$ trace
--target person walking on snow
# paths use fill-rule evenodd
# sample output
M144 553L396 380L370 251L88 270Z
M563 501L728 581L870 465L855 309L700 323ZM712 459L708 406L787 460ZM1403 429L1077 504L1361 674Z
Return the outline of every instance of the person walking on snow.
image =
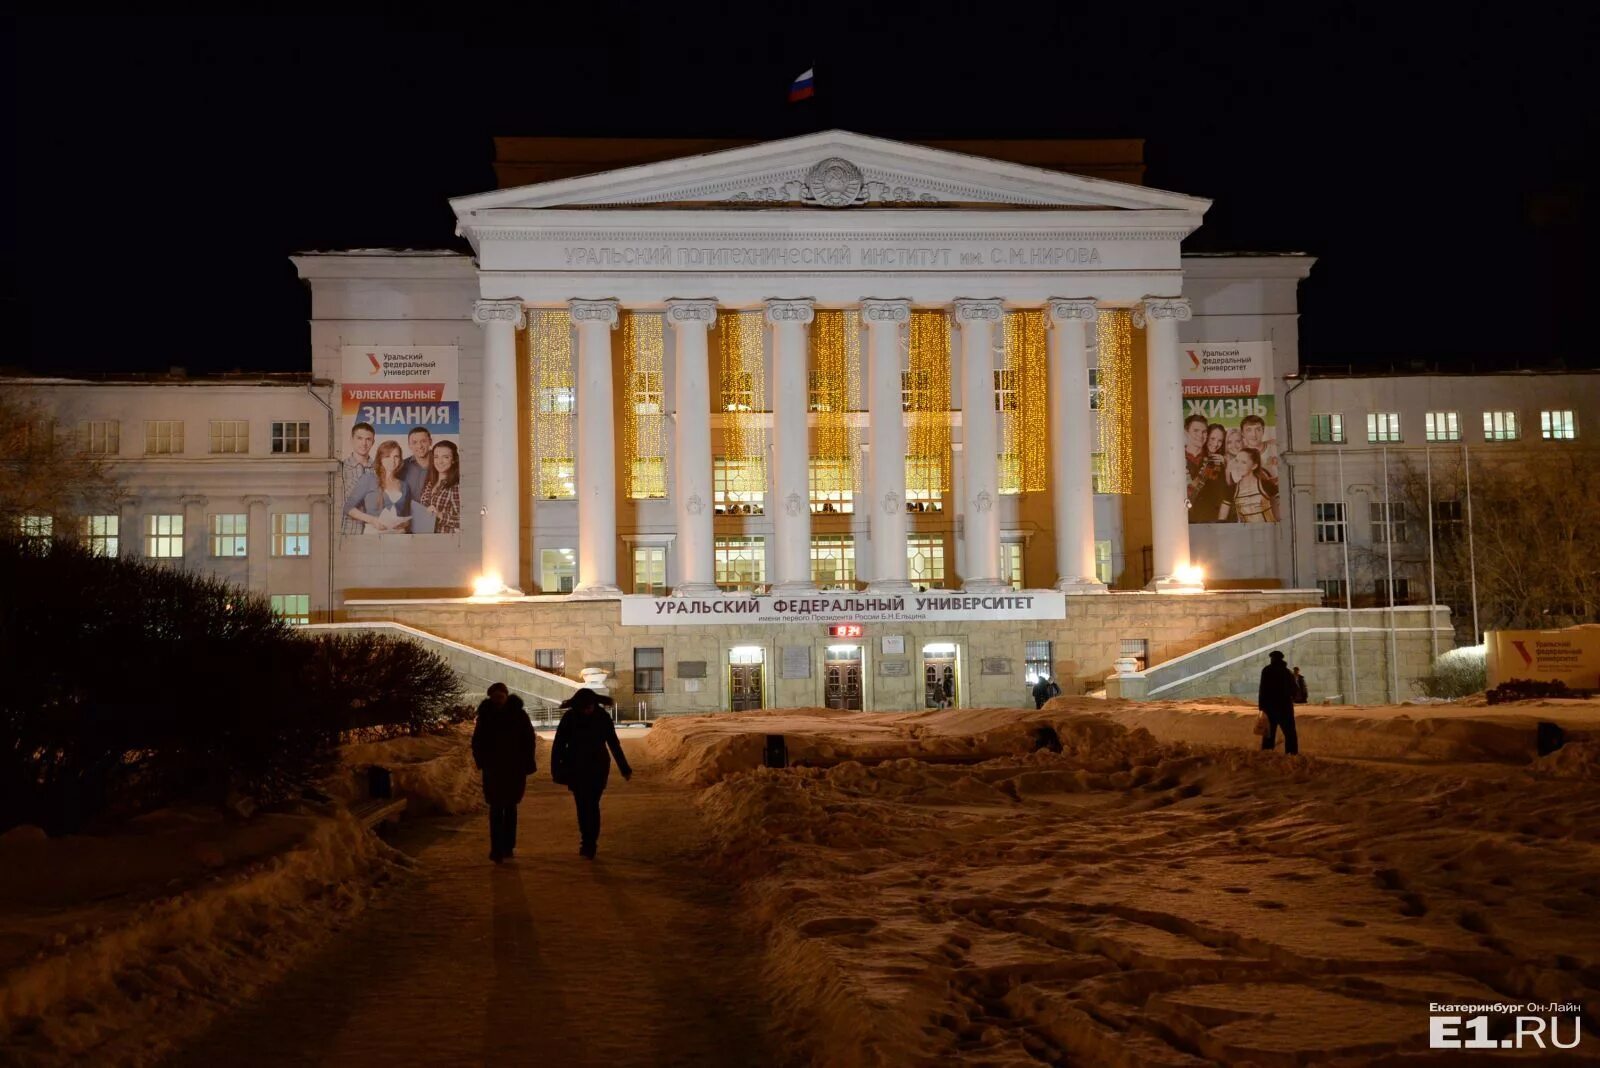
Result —
M1032 690L1032 695L1036 705L1036 710L1042 709L1043 704L1051 698L1060 695L1061 690L1058 684L1042 673L1038 678Z
M1274 749L1277 730L1281 727L1284 733L1285 753L1292 756L1298 754L1298 743L1294 715L1296 692L1295 678L1285 663L1282 651L1272 651L1268 664L1261 673L1258 695L1258 708L1267 718L1267 725L1263 735L1261 749L1268 750Z
M595 858L600 828L600 799L607 784L613 755L624 780L631 779L632 770L620 745L613 722L607 709L615 702L591 689L579 690L561 706L565 710L558 726L551 754L551 772L553 780L567 787L573 794L580 833L579 855L589 859Z
M1309 703L1309 694L1307 681L1297 666L1292 668L1295 685L1295 694L1294 699L1296 704L1302 704Z
M488 804L491 847L489 859L497 864L513 855L515 849L518 806L524 795L527 777L536 770L537 738L521 699L510 693L504 683L494 683L488 689L486 699L479 704L471 745L475 765L481 771L483 791Z

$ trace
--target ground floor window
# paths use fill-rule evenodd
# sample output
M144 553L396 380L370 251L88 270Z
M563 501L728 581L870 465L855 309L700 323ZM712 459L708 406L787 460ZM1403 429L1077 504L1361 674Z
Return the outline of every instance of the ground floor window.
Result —
M856 576L854 544L852 535L820 535L811 538L811 567L813 583L822 589L839 588L853 588Z
M555 673L564 672L565 648L545 648L534 650L535 668Z
M1134 658L1136 662L1136 670L1143 672L1148 665L1148 639L1121 639L1120 650L1120 656L1125 658L1130 657Z
M940 587L944 581L945 571L944 540L940 535L917 535L908 538L907 550L908 556L908 577L911 583L923 589Z
M634 593L661 596L666 593L666 546L636 546L633 551L634 573Z
M556 548L540 550L541 590L546 593L571 593L575 585L577 570L575 550L570 548Z
M160 514L146 516L146 547L145 556L153 558L182 558L184 554L184 516L180 514Z
M49 542L53 535L53 517L46 515L25 515L17 517L16 530L20 539L31 542Z
M714 557L715 583L726 592L752 592L758 587L765 584L765 554L764 537L722 536L715 539Z
M1001 579L1013 589L1020 590L1024 588L1023 567L1023 545L1019 542L1004 542L1001 546Z
M1341 579L1322 579L1317 581L1317 586L1322 593L1324 607L1344 607L1346 602L1346 583Z
M114 557L118 556L120 519L119 515L91 515L81 517L80 534L81 540L91 553L101 556Z
M1407 579L1400 578L1394 580L1394 597L1392 603L1397 605L1409 604L1409 584ZM1389 585L1386 579L1377 579L1375 583L1375 596L1379 606L1386 606L1391 603L1389 595Z
M634 653L634 693L664 693L664 649L659 647L653 648L635 648Z
M210 541L211 557L243 557L247 555L248 514L214 514L210 516Z
M271 610L289 623L301 625L310 623L309 594L272 594L270 598Z
M1031 640L1024 642L1025 682L1030 686L1034 685L1042 675L1054 678L1052 642L1047 640Z
M271 518L272 526L272 555L277 557L309 555L310 534L310 513L274 513Z

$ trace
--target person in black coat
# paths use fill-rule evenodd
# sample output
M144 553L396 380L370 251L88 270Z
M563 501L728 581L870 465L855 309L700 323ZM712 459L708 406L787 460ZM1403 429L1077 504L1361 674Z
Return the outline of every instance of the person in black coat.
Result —
M1277 730L1281 727L1284 734L1286 755L1298 754L1298 743L1294 715L1294 705L1297 687L1294 676L1286 664L1283 652L1273 651L1270 655L1268 665L1262 669L1258 694L1258 707L1268 720L1261 747L1267 750L1274 749Z
M537 739L521 698L510 694L505 684L495 683L487 690L487 698L479 705L471 745L475 765L481 770L484 795L488 804L491 842L490 860L497 864L513 855L516 841L517 807L524 796L527 777L536 770Z
M613 703L611 699L587 688L578 690L563 706L564 711L557 729L551 757L551 772L553 780L568 787L574 797L580 834L580 855L590 859L595 857L600 829L600 798L607 784L613 755L624 780L631 779L632 771L621 747L608 709Z
M1040 710L1045 702L1052 698L1061 694L1061 690L1058 684L1047 676L1040 674L1032 690L1032 695L1036 705L1036 710Z

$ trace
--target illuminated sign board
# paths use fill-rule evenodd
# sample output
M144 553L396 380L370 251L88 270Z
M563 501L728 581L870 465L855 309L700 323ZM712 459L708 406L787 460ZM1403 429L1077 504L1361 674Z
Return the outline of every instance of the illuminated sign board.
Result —
M848 638L861 638L865 632L862 624L848 623L831 625L827 628L830 637Z

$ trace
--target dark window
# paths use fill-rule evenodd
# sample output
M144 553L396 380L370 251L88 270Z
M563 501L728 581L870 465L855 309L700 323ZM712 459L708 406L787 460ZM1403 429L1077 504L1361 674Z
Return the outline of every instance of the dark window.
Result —
M535 666L542 670L557 673L564 671L564 649L560 648L535 649Z
M634 692L639 693L664 693L664 649L658 648L635 648L634 653Z

